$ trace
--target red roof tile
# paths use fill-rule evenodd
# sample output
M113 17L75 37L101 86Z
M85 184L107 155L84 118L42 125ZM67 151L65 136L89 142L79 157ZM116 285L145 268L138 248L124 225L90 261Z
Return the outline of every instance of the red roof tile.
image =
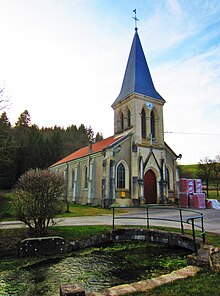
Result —
M85 156L89 154L89 146L86 146L76 151L62 159L55 163L56 164L51 165L51 167L54 166L71 161L78 158ZM123 136L116 137L112 136L108 138L107 138L93 144L92 145L92 153L95 153L101 151L105 148L109 146L121 138Z

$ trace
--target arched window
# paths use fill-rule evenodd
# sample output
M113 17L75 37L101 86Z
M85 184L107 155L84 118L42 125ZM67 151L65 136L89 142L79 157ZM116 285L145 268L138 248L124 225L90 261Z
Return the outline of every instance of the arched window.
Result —
M88 173L87 166L85 166L84 177L84 188L88 188Z
M121 113L120 118L121 126L121 130L124 130L124 116L122 112Z
M155 140L156 139L155 128L155 118L154 113L155 112L151 111L150 118L151 130L152 140Z
M142 138L145 139L146 139L146 114L144 108L143 108L141 112L141 128Z
M121 163L120 163L117 168L117 188L125 188L125 168L123 164Z
M131 116L130 111L128 108L127 117L127 126L130 127L131 125Z

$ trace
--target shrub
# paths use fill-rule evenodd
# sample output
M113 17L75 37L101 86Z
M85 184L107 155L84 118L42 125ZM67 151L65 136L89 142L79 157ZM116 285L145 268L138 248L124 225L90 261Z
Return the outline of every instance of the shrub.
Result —
M44 170L36 169L31 169L22 175L19 179L17 184L15 188L16 197L15 201L16 215L17 219L23 222L28 226L30 230L35 236L39 236L44 235L47 231L49 225L54 222L53 220L54 216L60 212L62 207L61 198L64 188L64 181L62 176L54 173L45 169Z

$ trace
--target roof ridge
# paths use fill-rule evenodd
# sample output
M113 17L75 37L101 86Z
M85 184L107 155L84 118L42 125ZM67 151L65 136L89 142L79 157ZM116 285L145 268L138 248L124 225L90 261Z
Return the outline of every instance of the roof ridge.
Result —
M102 151L103 149L108 147L119 140L119 139L123 137L123 135L113 135L111 136L106 138L99 141L95 143L92 143L91 151L92 153L96 153ZM53 164L49 167L54 167L54 166L68 162L88 155L90 150L89 147L89 145L85 145L87 146L82 147L70 154Z

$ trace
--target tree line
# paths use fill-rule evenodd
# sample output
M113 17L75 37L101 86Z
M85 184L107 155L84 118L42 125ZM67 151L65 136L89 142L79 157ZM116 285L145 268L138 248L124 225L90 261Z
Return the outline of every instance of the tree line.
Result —
M76 125L72 125L65 128L57 126L51 127L45 127L39 128L36 124L32 124L29 112L26 109L19 117L14 126L12 126L5 111L0 115L0 189L11 189L23 173L29 169L39 168L43 169L48 167L64 157L85 146L92 142L96 142L104 138L102 134L98 132L95 137L91 127L87 127L82 123L78 128Z

